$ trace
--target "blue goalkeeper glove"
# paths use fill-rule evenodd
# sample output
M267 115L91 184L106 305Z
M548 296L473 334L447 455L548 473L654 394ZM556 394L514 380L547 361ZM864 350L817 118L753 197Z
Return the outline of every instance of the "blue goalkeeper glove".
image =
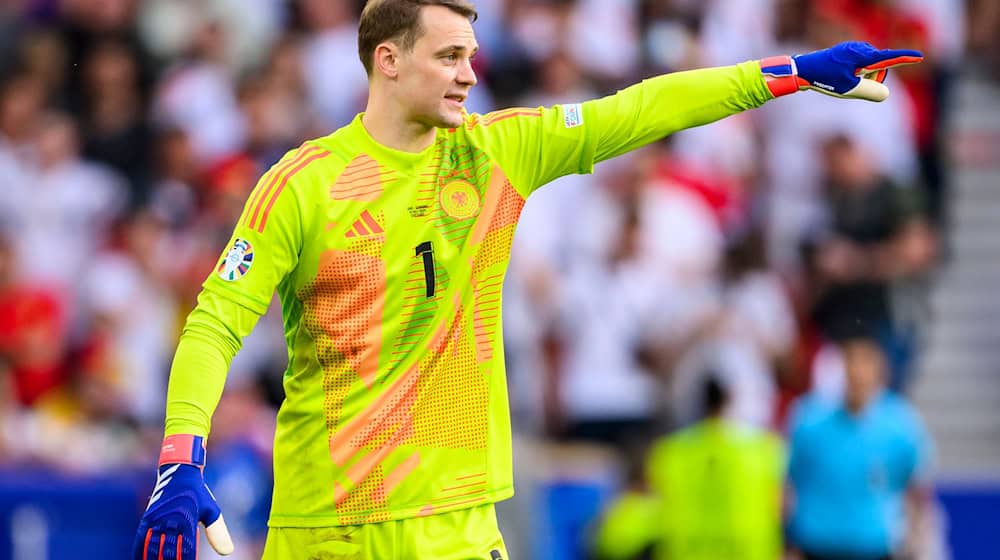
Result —
M165 437L161 451L157 479L149 503L138 528L133 547L133 560L197 560L198 522L205 524L207 541L219 554L226 555L231 553L234 547L223 517L214 497L204 482L205 447L203 437L188 435L174 435Z
M890 67L917 63L923 60L922 53L914 50L878 49L865 42L845 42L830 48L799 55L771 57L761 60L761 68L772 94L777 97L805 89L811 89L836 97L882 101L889 96L889 90L883 83Z

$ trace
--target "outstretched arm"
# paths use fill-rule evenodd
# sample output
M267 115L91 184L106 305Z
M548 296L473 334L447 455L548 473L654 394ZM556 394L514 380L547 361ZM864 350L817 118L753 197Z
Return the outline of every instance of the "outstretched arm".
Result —
M600 162L638 148L681 130L710 123L739 112L760 106L773 97L766 85L758 62L752 61L733 66L703 69L671 73L645 80L615 94L583 104L584 122L590 120L595 142L594 162Z
M594 164L656 141L677 131L710 123L736 113L757 107L772 99L806 89L812 89L839 97L881 101L890 94L884 83L889 67L919 62L923 58L918 51L880 50L865 43L843 43L833 47L797 56L781 56L729 66L671 73L648 79L609 96L577 104L568 104L547 108L513 108L470 119L466 125L472 133L491 137L492 153L520 193L526 197L538 187L566 174L591 172Z
M778 56L732 66L671 73L646 80L613 95L584 104L585 115L595 120L596 148L594 161L602 161L657 140L677 131L710 123L741 111L758 107L773 98L809 89L838 97L881 101L888 97L889 91L884 82L890 67L922 61L921 53L910 50L879 50L866 43L848 42L830 48L796 56Z

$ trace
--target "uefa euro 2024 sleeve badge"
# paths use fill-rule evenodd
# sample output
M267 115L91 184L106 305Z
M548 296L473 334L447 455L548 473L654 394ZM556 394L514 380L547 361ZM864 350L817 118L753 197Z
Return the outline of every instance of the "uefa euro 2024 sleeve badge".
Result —
M232 247L217 267L217 271L220 277L227 281L234 281L239 279L246 275L252 265L254 256L253 249L249 242L241 238L237 238Z

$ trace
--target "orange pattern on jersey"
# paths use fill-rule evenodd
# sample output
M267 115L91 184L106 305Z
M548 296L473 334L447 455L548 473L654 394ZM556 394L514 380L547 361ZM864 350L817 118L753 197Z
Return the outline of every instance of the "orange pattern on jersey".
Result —
M308 143L303 143L300 147L285 156L271 167L258 181L257 184L249 196L243 213L238 222L249 227L250 220L254 210L258 207L259 202L265 190L268 190L276 174L293 162L302 155L302 151L308 147Z
M384 506L384 478L383 467L376 463L367 477L362 480L356 488L346 489L338 483L334 483L334 500L337 505L337 510L340 523L348 525L383 522L391 519L391 515ZM383 507L378 507L380 503Z
M498 183L502 177L502 192L496 211L493 215L490 223L489 232L491 234L497 231L505 229L509 227L516 226L526 201L524 197L519 193L516 190L507 178L503 175L502 171L495 170L499 172L500 177L496 178ZM508 258L509 252L502 256L504 261ZM511 230L509 235L513 236L513 230Z
M386 282L385 264L376 253L381 245L370 241L367 253L330 250L322 255L318 271L314 281L301 290L299 296L306 310L307 324L318 344L320 333L328 338L330 344L367 387L371 387L377 375L381 338L381 324ZM335 358L325 358L324 368L337 366ZM354 380L345 379L348 384Z
M439 134L436 139L436 144L434 156L425 169L429 170L421 173L417 191L417 195L414 201L413 207L409 209L411 212L424 211L433 207L437 193L438 183L438 170L441 164L447 144L447 136L443 134Z
M399 446L410 442L415 432L414 408L417 402L421 374L416 365L393 381L390 387L378 387L378 395L365 409L344 423L341 418L345 400L354 391L359 390L358 378L363 379L365 389L372 389L376 382L385 276L384 263L377 255L382 243L360 240L351 245L357 252L330 250L323 254L316 278L310 287L299 294L306 308L307 325L316 340L317 354L324 369L324 387L330 457L333 463L344 470L333 488L333 496L340 522L346 524L383 521L391 518L385 507L388 496L419 464L419 456L411 456L386 475L384 462Z
M336 182L330 189L330 198L337 200L372 201L380 197L387 182L394 180L396 174L393 170L383 169L378 162L366 154L361 154L354 158L339 175Z
M391 441L401 442L409 438L413 432L412 408L416 401L417 391L418 370L415 366L395 380L391 386L384 388L371 404L347 423L339 427L329 440L331 457L338 466L345 467L362 449L386 449Z
M486 238L487 234L516 224L524 205L525 200L513 187L499 166L494 165L490 175L490 180L483 203L483 208L472 232L469 243L476 244L482 243Z
M494 347L494 336L498 327L500 312L501 296L503 281L503 273L498 273L480 281L473 277L474 289L474 304L473 321L477 358L478 363L483 363L492 359Z
M503 194L502 183L499 181L506 181L503 173L499 166L494 166L491 173L490 183L486 190L483 202L483 207L473 229L468 241L470 244L477 245L483 242L490 228L493 217L496 212Z
M420 465L420 452L414 452L385 477L384 485L385 489L384 493L386 496L414 470Z
M346 471L345 476L351 487L346 489L338 483L335 486L335 501L339 515L343 523L351 523L345 520L352 514L367 514L372 511L376 515L388 515L384 508L387 496L383 461L406 440L409 430L401 427L390 435L385 443L360 456ZM412 425L412 419L406 416L406 422Z
M480 118L481 118L479 114L473 114L469 115L467 114L465 118L464 124L467 130L471 130L480 124Z
M488 214L485 209L473 233L472 239L481 243L473 266L474 304L473 324L476 343L477 358L481 364L492 359L495 346L501 342L494 339L499 325L503 275L499 274L484 277L492 266L506 261L510 254L516 225L526 200L513 187L499 168L494 167L487 198L490 209Z
M436 505L450 508L460 505L471 504L485 501L485 491L488 483L487 472L456 477L453 484L442 489L434 499L434 504L426 504L418 514L418 516L429 515L433 513Z

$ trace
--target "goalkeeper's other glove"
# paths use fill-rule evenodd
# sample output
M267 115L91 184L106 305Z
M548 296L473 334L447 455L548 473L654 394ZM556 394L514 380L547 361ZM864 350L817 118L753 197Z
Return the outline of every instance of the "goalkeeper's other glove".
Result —
M198 541L198 522L205 524L207 541L219 554L226 555L233 551L233 544L219 507L204 481L203 472L205 461L204 438L185 434L165 437L161 451L157 479L149 503L138 528L133 547L133 560L196 560Z
M773 95L777 97L805 89L811 89L836 97L882 101L889 96L889 90L883 83L890 67L917 63L923 60L922 53L914 50L877 49L865 42L845 42L832 47L800 55L770 57L760 61L762 72Z

